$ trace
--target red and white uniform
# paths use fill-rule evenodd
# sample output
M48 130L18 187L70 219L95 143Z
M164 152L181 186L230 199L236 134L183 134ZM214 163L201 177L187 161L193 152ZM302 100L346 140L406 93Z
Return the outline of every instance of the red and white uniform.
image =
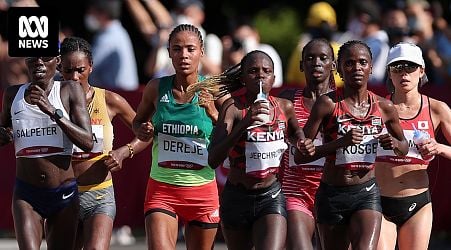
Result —
M266 124L249 129L243 135L239 142L233 147L229 154L230 167L245 169L247 175L259 178L264 178L271 174L279 172L278 171L283 154L287 148L287 144L285 142L285 138L287 122L285 115L281 110L277 102L270 95L269 100L273 106L275 114L273 120ZM243 118L247 112L246 108L243 112ZM246 101L243 95L242 102Z
M337 149L335 154L330 155L326 157L327 164L332 164L338 167L342 167L350 170L373 169L376 159L378 148L378 137L385 127L377 100L377 96L369 90L368 93L368 97L370 104L369 109L365 117L361 118L353 116L344 100L337 102L330 119L326 123L324 133L324 144L342 137L353 128L360 128L363 132L363 139L360 143Z
M377 162L387 162L397 164L421 164L425 165L429 164L429 161L423 160L422 156L418 151L416 146L413 141L413 137L415 129L425 131L429 134L431 138L434 138L435 131L431 116L430 105L429 98L423 94L421 97L421 106L419 111L416 116L410 119L406 119L400 118L400 124L403 130L405 138L408 140L409 148L408 154L402 157L395 155L392 150L385 150L380 147L378 151Z
M295 146L289 144L289 150L285 152L283 157L281 178L282 188L287 201L287 210L298 210L313 216L314 203L316 191L319 185L321 178L325 160L325 158L321 158L312 162L304 164L297 164L294 162ZM300 127L304 126L310 115L310 111L304 106L303 90L296 90L293 101L296 118ZM322 133L318 133L317 137L313 141L314 145L318 146L322 145Z

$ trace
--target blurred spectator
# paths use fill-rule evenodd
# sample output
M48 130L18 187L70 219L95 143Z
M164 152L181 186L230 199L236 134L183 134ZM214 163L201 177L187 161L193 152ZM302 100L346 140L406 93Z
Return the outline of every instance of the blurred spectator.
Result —
M173 21L168 10L166 8L161 2L157 0L151 1L146 1L142 2L138 0L125 0L126 5L142 36L147 41L152 45L158 45L158 41L154 41L158 36L159 30L171 27L173 25Z
M4 89L11 85L15 85L25 83L29 81L29 77L27 68L25 62L24 58L20 57L9 57L8 52L8 42L6 29L6 25L2 25L0 32L0 88ZM39 5L33 0L14 0L12 1L0 0L0 23L6 24L7 20L7 11L9 7L36 7Z
M163 53L167 53L166 43L168 39L170 29L174 23L173 18L167 8L158 0L149 1L131 0L125 0L126 6L135 25L142 38L143 38L146 44L145 48L139 48L147 55L135 55L143 59L143 68L139 69L138 72L142 72L145 77L148 78L154 77L155 73L157 67L162 67L160 64L156 66L158 52L161 47ZM163 56L163 61L166 61ZM168 66L172 69L171 65Z
M334 51L335 58L337 58L339 48L341 44L342 34L337 32L337 26L336 13L333 7L326 2L317 2L310 6L306 21L306 32L301 35L298 45L292 53L290 57L289 63L287 68L286 77L288 83L302 86L302 87L306 85L305 73L300 70L301 52L303 48L311 39L320 38L328 39ZM344 83L338 74L334 74L335 85L339 87Z
M1 88L4 89L11 85L22 84L28 82L29 80L28 74L24 58L18 57L9 57L8 52L8 41L4 39L0 33L0 76Z
M430 3L424 0L406 0L406 12L408 19L408 23L411 30L412 36L415 42L422 50L426 66L426 73L429 79L429 81L435 84L439 84L444 82L444 77L446 77L444 61L442 55L446 53L445 51L438 50L438 44L436 43L433 25L434 18L431 12L431 7Z
M204 5L201 0L176 0L174 10L172 11L173 25L186 24L191 24L197 27L201 33L204 41L204 53L199 67L200 74L205 75L213 75L221 73L222 49L222 43L218 36L212 33L207 33L205 29L202 26L205 20ZM168 55L167 46L169 31L172 27L164 27L165 29L160 31L159 38L160 43L154 54L150 53L147 64L148 70L153 73L152 77L155 78L173 74L175 73L172 63Z
M387 6L383 14L383 18L382 25L384 30L386 31L389 38L389 43L390 47L401 42L414 42L412 38L410 38L410 29L409 29L407 17L404 11L405 6L403 4L397 5Z
M433 28L432 26L433 18L429 10L430 5L427 1L423 0L406 0L406 9L405 9L408 19L408 24L414 38L418 44L427 42L427 41L432 39L433 35Z
M390 48L388 43L389 39L387 33L381 29L381 17L380 8L378 4L372 0L355 0L354 5L356 22L358 29L356 35L360 35L361 39L370 47L372 55L372 71L368 84L383 84L385 79L386 65L388 53Z
M270 56L274 63L274 70L275 80L273 88L278 88L282 86L283 82L283 74L282 61L278 53L273 46L266 44L260 42L260 36L258 31L250 21L245 18L238 20L235 24L231 24L231 33L223 37L222 41L223 45L223 59L222 68L226 69L239 63L246 53L255 50L261 50Z
M88 7L85 17L85 24L87 29L95 33L92 45L94 66L93 71L90 77L90 81L94 82L100 87L108 89L135 90L138 88L138 79L136 61L131 40L128 33L124 28L119 20L121 13L121 6L122 2L119 0L89 0Z
M431 3L432 7L434 20L433 19L434 36L434 40L436 51L441 52L436 54L441 58L435 66L438 72L436 72L440 75L436 77L440 79L436 79L438 84L449 83L451 80L451 29L443 15L443 7L439 2L435 1Z
M204 55L201 59L201 74L208 75L213 75L221 73L222 49L222 45L221 41L217 35L212 33L207 33L202 26L205 20L204 5L201 0L176 0L176 12L175 23L176 25L185 23L195 25L200 31L204 39L204 44L205 48Z

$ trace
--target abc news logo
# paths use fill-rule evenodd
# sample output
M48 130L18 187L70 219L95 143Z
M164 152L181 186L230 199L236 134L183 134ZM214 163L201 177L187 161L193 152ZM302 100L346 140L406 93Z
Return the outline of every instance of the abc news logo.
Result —
M45 39L48 37L48 16L42 16L39 18L36 16L27 17L25 16L19 16L19 37L23 39L19 39L19 48L48 48L48 40ZM38 36L43 39L35 39L31 40L26 38L37 38ZM34 31L32 28L32 24L34 24L36 28Z
M37 7L17 7L8 9L8 41L9 55L12 57L27 57L50 56L58 56L59 44L58 38L59 28L59 21L56 15L47 10Z

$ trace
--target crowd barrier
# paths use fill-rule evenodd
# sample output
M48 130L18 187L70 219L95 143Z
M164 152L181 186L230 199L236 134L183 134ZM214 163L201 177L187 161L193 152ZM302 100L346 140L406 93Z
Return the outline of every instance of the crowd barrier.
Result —
M150 146L147 149L131 159L126 159L123 163L123 170L113 173L113 178L117 207L117 214L115 222L115 226L129 225L133 228L144 228L143 204L147 180L149 175L151 158ZM433 230L440 230L451 231L451 200L446 190L449 188L451 176L451 161L437 156L431 163L428 169L434 216L433 221ZM0 230L13 230L13 222L11 212L11 201L15 178L15 161L13 144L0 148ZM128 142L133 138L133 134L119 119L115 119L114 123L114 131L115 135L114 146L123 145ZM442 86L427 85L423 87L422 92L451 105L451 92ZM142 90L133 92L115 91L122 95L135 109L141 100ZM378 94L385 95L386 92L383 86L379 86L370 88ZM443 136L439 135L438 141L444 141ZM275 94L282 89L275 89Z

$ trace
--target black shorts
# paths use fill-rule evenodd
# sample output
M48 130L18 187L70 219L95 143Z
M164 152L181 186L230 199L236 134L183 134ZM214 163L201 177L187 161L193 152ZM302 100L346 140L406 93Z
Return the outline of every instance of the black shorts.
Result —
M325 183L321 182L316 194L315 207L316 217L317 223L322 224L336 225L339 224L344 225L348 224L352 215L357 211L368 209L381 212L382 211L380 199L380 192L377 184L374 178L365 183L354 185L337 187L339 186L332 186Z
M383 212L384 217L389 221L394 223L399 227L401 226L414 215L424 206L431 202L431 197L428 189L427 191L416 195L405 197L388 197L382 196L381 201Z
M220 216L222 225L229 229L238 229L243 228L247 229L251 228L254 222L265 215L272 214L279 214L285 217L287 216L285 202L285 198L279 182L275 181L272 185L266 188L255 190L247 190L243 185L234 185L226 182L224 189L221 194L220 205Z

